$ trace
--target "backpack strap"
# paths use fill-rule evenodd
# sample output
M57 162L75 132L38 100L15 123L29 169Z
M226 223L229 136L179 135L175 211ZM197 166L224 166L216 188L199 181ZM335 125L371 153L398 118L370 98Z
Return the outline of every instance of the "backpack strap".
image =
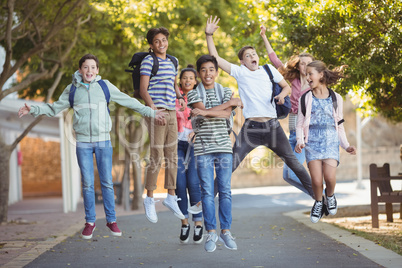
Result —
M328 88L332 101L334 110L336 111L337 109L337 99L335 93L332 89Z
M74 99L76 88L74 84L71 84L69 95L69 99L70 107L73 108L74 104Z
M273 86L275 82L273 80L273 75L268 65L269 64L265 64L264 66L263 64L263 67L267 73L269 77L272 84ZM271 103L273 102L274 96L273 92L272 91L271 98Z
M153 64L151 72L150 79L154 76L156 76L157 73L159 69L159 63L158 59L154 53L152 52L150 52L149 55L151 55L153 59Z
M178 67L178 63L176 58L174 56L167 54L166 53L167 58L169 58L172 62L174 66L176 71L177 71Z
M101 87L105 96L105 97L107 104L107 108L110 115L109 103L110 101L110 92L105 82L103 81L105 80L99 80L98 83Z
M306 109L305 100L307 93L311 92L311 90L309 90L305 92L301 97L300 105L302 106L300 108L304 117L306 114Z
M104 80L99 80L98 83L101 87L105 96L106 101L109 114L110 114L109 106L110 98L110 92ZM76 89L76 87L73 83L70 88L69 96L69 100L70 106L72 109L74 105L74 100Z

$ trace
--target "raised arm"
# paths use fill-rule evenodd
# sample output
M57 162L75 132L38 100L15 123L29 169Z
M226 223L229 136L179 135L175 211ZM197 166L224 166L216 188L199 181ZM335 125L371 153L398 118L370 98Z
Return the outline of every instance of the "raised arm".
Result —
M220 68L229 74L231 73L231 63L227 61L219 56L214 43L213 37L213 33L219 28L218 23L220 19L216 17L213 20L212 16L208 18L207 23L205 30L207 45L209 52L209 54L213 56L217 59L218 65Z
M283 64L277 56L274 51L271 45L266 36L266 27L263 25L261 25L260 28L261 29L260 34L262 38L266 49L270 60L273 65L278 69L283 66Z

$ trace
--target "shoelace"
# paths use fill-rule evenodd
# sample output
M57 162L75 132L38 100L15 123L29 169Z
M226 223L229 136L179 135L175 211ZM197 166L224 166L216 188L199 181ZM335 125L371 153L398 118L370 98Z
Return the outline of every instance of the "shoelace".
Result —
M327 197L328 207L329 208L335 208L336 206L336 201L334 197L334 196L330 197Z
M187 227L182 227L181 229L183 237L185 234L186 234L189 227L190 226L185 226Z
M235 240L235 238L230 234L232 233L227 232L223 235L226 236L228 236L230 239Z
M199 236L202 229L200 226L200 228L196 227L195 230L195 235L198 236Z
M212 234L208 234L207 238L207 242L211 240L212 240L213 235Z
M319 217L321 213L322 207L322 202L318 203L320 202L316 202L314 205L313 209L313 213L311 213L315 216Z

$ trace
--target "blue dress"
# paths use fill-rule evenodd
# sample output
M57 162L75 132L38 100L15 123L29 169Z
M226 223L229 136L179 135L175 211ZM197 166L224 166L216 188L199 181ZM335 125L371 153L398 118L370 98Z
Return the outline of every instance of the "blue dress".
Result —
M306 160L308 164L312 160L335 159L339 163L339 138L336 130L335 121L333 117L333 106L331 97L324 99L316 98L313 94L312 101L311 117L310 121L308 142L306 144Z

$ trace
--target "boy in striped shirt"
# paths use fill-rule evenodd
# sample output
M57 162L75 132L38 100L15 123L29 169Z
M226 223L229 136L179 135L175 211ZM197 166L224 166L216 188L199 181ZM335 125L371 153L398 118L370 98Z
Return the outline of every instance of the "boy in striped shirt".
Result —
M160 120L150 119L146 119L150 140L150 162L147 168L145 183L145 187L147 191L147 196L144 200L145 215L150 222L156 223L158 219L155 208L155 201L153 197L153 191L156 189L157 179L163 160L165 161L165 182L164 186L168 191L167 197L163 202L178 218L183 219L185 218L178 206L177 201L179 201L175 193L176 186L177 166L177 125L175 105L176 98L179 102L183 109L187 106L175 81L176 81L177 71L172 61L167 57L166 53L168 46L169 31L163 27L150 29L147 34L147 40L150 47L149 51L155 54L159 62L159 69L156 75L151 78L152 67L154 63L151 55L146 56L141 64L140 71L140 94L145 103L154 110L166 110L167 114L165 118Z
M222 87L219 83L214 83L218 73L218 62L214 56L204 55L197 60L197 70L202 82L193 90L188 93L188 104L193 108L192 112L192 116L200 116L204 117L197 132L195 137L194 150L198 174L200 179L202 205L205 227L208 232L205 248L206 252L211 252L215 251L218 238L216 231L217 227L215 214L214 191L214 170L216 173L216 180L218 185L219 199L219 215L221 234L220 232L219 239L224 242L226 248L233 250L237 250L237 246L230 232L232 220L231 181L232 167L232 145L227 128L226 119L230 117L232 111L232 107L243 106L239 98L231 98L232 94L231 89ZM205 94L204 101L198 93ZM223 96L219 103L217 94Z

